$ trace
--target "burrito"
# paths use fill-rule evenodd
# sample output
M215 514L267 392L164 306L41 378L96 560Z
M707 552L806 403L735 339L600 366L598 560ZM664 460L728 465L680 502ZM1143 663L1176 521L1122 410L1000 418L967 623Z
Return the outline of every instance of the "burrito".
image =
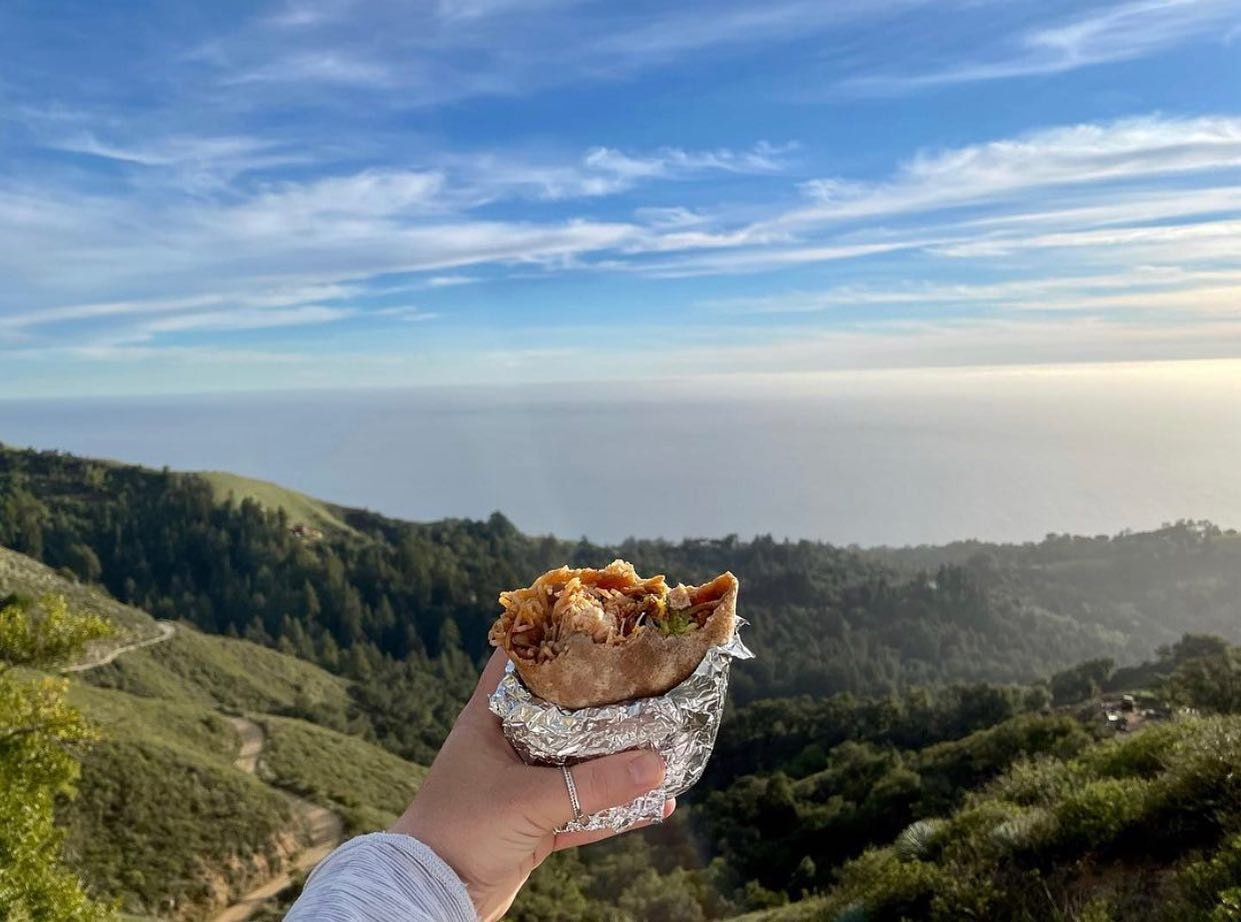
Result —
M711 648L729 643L734 634L739 583L729 571L702 585L668 587L663 575L642 579L630 563L618 559L602 569L560 567L542 574L530 587L501 593L499 601L504 611L488 633L491 644L505 651L526 687L538 697L568 709L592 707L663 694L688 679Z

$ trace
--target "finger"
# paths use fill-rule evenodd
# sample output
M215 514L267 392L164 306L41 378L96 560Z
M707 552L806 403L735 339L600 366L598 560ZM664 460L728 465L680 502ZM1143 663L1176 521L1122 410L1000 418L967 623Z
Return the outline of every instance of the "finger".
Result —
M662 757L649 750L636 750L579 763L570 769L577 791L582 812L587 815L609 807L627 804L637 797L654 789L663 781L665 769ZM560 768L530 768L533 818L549 832L567 823L574 815L564 776Z
M561 833L555 835L553 850L557 851L588 844L612 837L618 833L611 829ZM663 812L663 819L667 819L675 809L675 799L670 799L665 802ZM633 831L651 825L654 820L642 820L629 827L625 832Z

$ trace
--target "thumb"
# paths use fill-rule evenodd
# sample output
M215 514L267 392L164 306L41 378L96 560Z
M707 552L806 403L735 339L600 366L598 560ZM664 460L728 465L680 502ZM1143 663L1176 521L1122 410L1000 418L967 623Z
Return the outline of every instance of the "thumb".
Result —
M589 814L611 807L624 805L659 786L664 779L665 767L662 757L650 750L638 750L603 757L573 765L569 769L577 790L582 813ZM572 804L565 779L561 768L531 768L541 777L531 786L537 793L534 806L537 813L533 818L549 833L574 819Z

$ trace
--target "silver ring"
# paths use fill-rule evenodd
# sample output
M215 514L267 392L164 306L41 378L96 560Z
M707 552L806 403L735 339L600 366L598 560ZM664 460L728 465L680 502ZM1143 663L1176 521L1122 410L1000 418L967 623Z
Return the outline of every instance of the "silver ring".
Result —
M576 786L568 765L561 765L562 771L568 792L573 812L573 821L580 824L584 818L581 807Z

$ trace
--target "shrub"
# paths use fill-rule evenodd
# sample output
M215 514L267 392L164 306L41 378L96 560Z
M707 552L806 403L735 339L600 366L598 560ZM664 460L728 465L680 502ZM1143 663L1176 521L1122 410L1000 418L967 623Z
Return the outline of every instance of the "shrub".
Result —
M1214 842L1227 826L1241 822L1241 774L1236 769L1241 763L1241 728L1235 720L1213 718L1187 721L1182 725L1183 733L1166 772L1152 783L1150 832L1152 839L1177 852Z
M1180 726L1173 724L1164 724L1150 727L1135 735L1110 740L1084 755L1081 760L1082 766L1094 774L1105 777L1118 778L1137 777L1150 778L1160 773L1165 767L1178 742L1184 734Z
M903 859L922 858L927 857L947 824L941 819L918 820L905 829L898 837L894 845L897 854Z
M1184 866L1176 877L1175 895L1169 903L1167 915L1169 919L1202 916L1209 912L1215 912L1235 899L1241 891L1241 834L1235 834L1216 853L1194 860ZM1241 918L1241 912L1233 916L1220 916L1227 919Z
M1051 758L1024 759L1014 763L1010 770L986 789L982 796L1003 799L1024 806L1048 806L1058 803L1071 791L1080 787L1084 780L1085 774L1080 765Z
M841 910L857 904L864 908L867 919L925 918L929 913L931 900L942 887L944 875L937 866L917 859L904 861L891 849L878 850L872 849L845 866L841 873Z
M1048 810L1041 808L1033 808L1002 822L993 828L990 835L992 841L1002 849L1013 852L1035 850L1052 840L1057 830L1057 822L1055 816Z
M1089 783L1067 796L1056 811L1058 826L1057 838L1063 843L1080 847L1097 848L1114 842L1122 831L1137 821L1146 811L1148 783L1138 779L1103 778Z

